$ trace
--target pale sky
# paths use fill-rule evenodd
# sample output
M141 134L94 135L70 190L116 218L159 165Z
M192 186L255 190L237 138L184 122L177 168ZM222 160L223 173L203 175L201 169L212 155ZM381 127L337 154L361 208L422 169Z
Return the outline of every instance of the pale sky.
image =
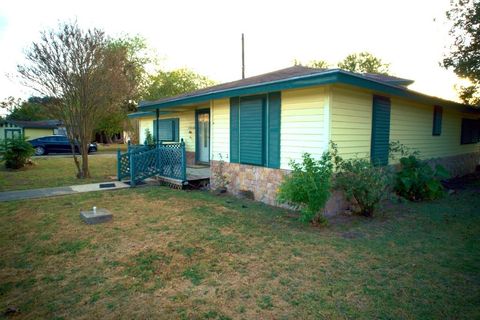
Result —
M453 73L438 66L451 41L444 12L449 8L449 0L384 0L280 1L243 0L239 1L188 1L184 0L164 1L103 1L99 0L65 1L44 0L40 1L3 0L0 5L0 101L9 96L26 98L32 93L31 89L23 87L15 80L17 63L22 63L25 49L34 41L38 40L40 30L57 26L58 22L76 19L82 27L102 27L109 35L138 34L146 38L149 45L163 58L164 69L187 67L218 82L237 80L241 77L241 32L245 33L246 43L246 76L251 76L291 66L295 58L306 63L313 59L321 59L336 63L350 53L364 51L370 52L391 64L390 69L393 75L415 80L411 89L450 100L458 100L454 87L460 81Z

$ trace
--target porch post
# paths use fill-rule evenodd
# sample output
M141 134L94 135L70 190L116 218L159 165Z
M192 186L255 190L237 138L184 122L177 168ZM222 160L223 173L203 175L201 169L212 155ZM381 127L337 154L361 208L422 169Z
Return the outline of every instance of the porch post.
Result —
M157 107L156 112L156 125L155 129L156 133L156 139L155 144L156 142L156 148L158 148L159 142L159 110Z
M117 150L117 175L118 181L121 181L121 151L119 147Z

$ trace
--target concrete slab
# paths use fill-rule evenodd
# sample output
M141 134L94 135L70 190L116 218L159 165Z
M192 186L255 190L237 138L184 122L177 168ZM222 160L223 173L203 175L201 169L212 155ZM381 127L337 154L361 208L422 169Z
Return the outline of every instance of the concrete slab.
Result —
M0 202L7 201L30 199L49 197L67 195L71 194L88 192L99 191L114 190L126 188L129 188L129 185L119 181L107 182L110 183L114 183L114 187L100 188L100 184L104 184L104 182L100 183L87 184L81 185L77 185L65 187L47 188L24 190L14 191L0 192Z
M81 211L80 214L80 218L87 224L97 224L106 222L111 221L113 217L112 213L108 210L104 208L96 208L94 212L93 210L87 211Z

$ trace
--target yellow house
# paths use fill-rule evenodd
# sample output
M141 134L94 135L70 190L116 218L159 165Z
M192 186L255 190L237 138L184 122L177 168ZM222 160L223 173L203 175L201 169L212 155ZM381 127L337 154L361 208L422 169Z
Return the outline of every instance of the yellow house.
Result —
M0 140L18 137L23 136L27 139L32 139L44 136L56 134L62 134L63 130L62 126L60 121L56 120L27 121L26 121L6 120L0 123Z
M480 110L469 106L425 95L407 88L413 81L395 77L373 74L357 74L338 69L316 69L298 66L211 87L156 101L142 101L139 106L139 112L129 116L138 119L140 126L140 142L145 140L145 129L149 130L158 141L185 141L188 164L198 163L209 164L214 173L219 161L224 161L224 168L230 180L228 188L235 194L246 190L253 192L255 199L271 204L275 204L276 191L290 165L291 160L300 161L303 153L307 152L318 158L328 149L330 140L337 144L339 152L344 158L355 157L369 157L371 161L381 165L394 163L389 154L389 142L398 140L406 146L418 149L424 158L434 158L443 164L454 174L459 175L474 171L480 160Z

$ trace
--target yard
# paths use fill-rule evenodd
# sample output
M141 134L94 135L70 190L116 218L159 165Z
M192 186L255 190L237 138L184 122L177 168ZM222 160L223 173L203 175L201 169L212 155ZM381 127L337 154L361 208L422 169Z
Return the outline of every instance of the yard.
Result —
M291 212L244 200L197 191L182 192L160 187L151 187L0 204L0 311L12 306L18 309L17 318L93 319L174 318L213 319L286 319L350 318L371 319L480 319L480 214L480 187L478 183L463 191L436 202L399 204L390 205L382 215L372 220L356 217L343 217L333 221L329 227L320 229L301 224ZM114 213L114 220L107 224L91 226L80 223L79 209L93 207L106 207Z
M76 179L76 169L71 155L58 155L38 157L33 157L33 165L28 166L20 170L12 170L6 169L3 162L0 162L0 192L4 191L51 187L55 187L108 181L116 178L116 157L112 154L94 154L89 156L89 161L92 179Z

